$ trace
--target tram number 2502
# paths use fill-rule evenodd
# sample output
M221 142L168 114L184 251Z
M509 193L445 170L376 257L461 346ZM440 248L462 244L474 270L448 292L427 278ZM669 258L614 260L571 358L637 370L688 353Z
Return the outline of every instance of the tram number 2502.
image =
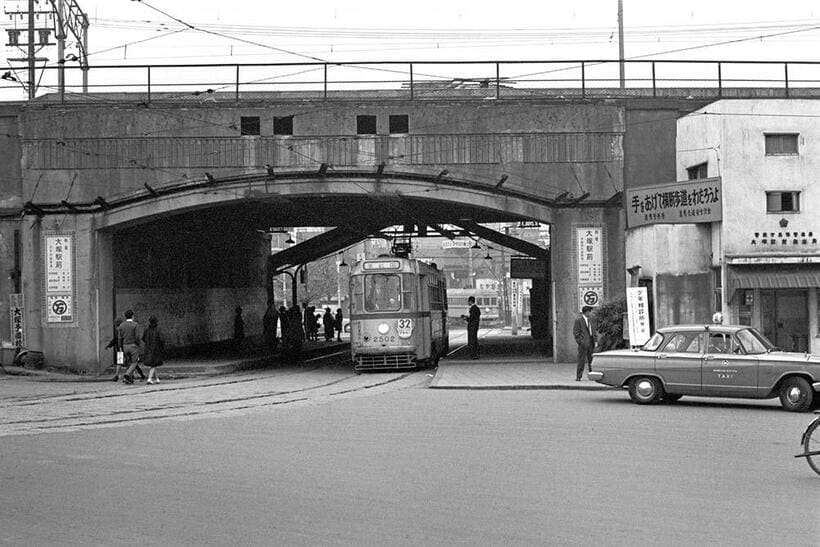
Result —
M395 342L397 337L393 336L374 336L373 338L373 342L380 342L384 343L391 342Z

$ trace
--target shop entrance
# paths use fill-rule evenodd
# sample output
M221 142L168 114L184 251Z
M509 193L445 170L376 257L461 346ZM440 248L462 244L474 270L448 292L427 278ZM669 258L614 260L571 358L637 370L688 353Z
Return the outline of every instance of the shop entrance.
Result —
M808 314L808 291L796 289L778 290L761 290L761 309L763 332L774 344L786 351L803 352L808 352L809 321Z

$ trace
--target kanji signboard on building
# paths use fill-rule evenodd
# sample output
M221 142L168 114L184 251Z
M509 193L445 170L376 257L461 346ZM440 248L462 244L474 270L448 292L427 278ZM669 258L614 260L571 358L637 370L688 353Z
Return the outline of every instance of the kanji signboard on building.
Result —
M629 331L629 342L631 346L638 346L642 345L650 338L649 315L647 289L644 287L631 287L627 289L627 308Z
M73 306L75 288L74 277L74 234L46 234L45 239L45 271L46 289L45 293L46 323L71 323L75 320Z
M627 227L633 228L641 225L663 223L672 224L713 222L722 220L722 191L720 178L711 178L677 182L666 184L627 190L626 197Z
M586 305L595 307L600 305L603 295L603 230L601 226L576 227L576 240L578 264L579 309Z
M11 333L12 342L15 347L20 348L26 346L25 331L25 316L24 295L21 293L9 294L9 302Z

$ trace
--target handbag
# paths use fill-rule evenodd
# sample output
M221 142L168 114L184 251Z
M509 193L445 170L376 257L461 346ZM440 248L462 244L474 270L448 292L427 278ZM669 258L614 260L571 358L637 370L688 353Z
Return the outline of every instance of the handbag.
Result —
M120 365L124 364L124 352L122 351L117 351L116 354L116 364Z

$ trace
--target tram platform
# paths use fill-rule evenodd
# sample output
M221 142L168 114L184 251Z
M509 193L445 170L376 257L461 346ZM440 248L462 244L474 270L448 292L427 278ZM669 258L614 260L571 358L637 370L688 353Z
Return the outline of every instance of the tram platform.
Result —
M429 384L430 389L610 389L584 378L579 382L575 382L575 363L552 363L551 349L545 341L533 339L526 330L514 335L508 329L483 329L479 332L481 352L479 360L473 360L467 355L465 330L453 329L450 333L450 354L442 359ZM302 357L302 365L293 365L286 362L278 352L270 353L253 346L242 352L231 351L227 347L221 351L168 359L159 371L162 378L171 380L191 377L225 375L256 369L302 366L313 357L333 351L344 351L347 347L347 335L340 341L306 343ZM111 367L99 375L78 375L46 369L40 370L6 365L0 372L0 379L5 375L27 376L32 380L74 382L103 382L111 380L115 369Z

